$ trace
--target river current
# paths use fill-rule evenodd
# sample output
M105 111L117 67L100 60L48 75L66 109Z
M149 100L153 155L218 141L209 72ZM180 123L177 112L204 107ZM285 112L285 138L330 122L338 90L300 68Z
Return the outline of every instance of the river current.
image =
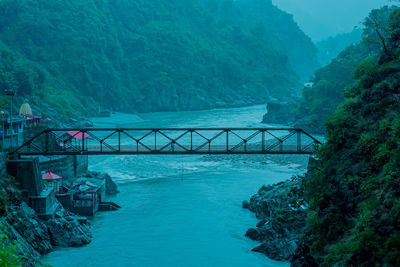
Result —
M147 156L94 156L89 159L89 170L106 172L110 174L119 187L120 193L108 199L122 206L121 210L114 212L99 212L91 221L93 232L93 240L89 245L79 248L60 248L42 258L43 262L57 267L70 266L261 266L288 266L289 264L270 260L265 256L250 250L259 244L244 237L247 229L256 225L257 221L254 214L242 208L242 200L248 200L264 184L272 184L287 179L296 174L303 173L304 169L292 164L278 164L266 157L250 156L234 158L227 156ZM114 113L111 118L98 118L92 119L97 127L165 127L266 127L260 122L266 106L254 106L241 108L219 109L202 111L153 113L133 115Z

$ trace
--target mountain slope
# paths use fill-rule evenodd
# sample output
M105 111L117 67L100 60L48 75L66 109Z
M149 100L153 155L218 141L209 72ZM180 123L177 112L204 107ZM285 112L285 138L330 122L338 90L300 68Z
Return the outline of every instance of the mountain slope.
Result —
M85 110L90 103L99 102L102 106L121 111L149 111L195 109L261 103L269 98L289 99L295 95L299 84L297 72L300 76L311 72L316 64L316 51L314 45L295 24L290 16L274 7L270 1L258 0L237 1L229 0L198 0L194 1L174 0L169 1L87 0L52 1L4 0L0 2L0 39L8 51L31 65L35 65L38 74L26 73L27 79L34 82L27 88L13 72L4 74L6 86L18 88L19 95L26 93L37 102L44 100L57 108L72 103L76 108L62 112L71 115L83 106ZM298 50L304 51L302 57L308 57L308 62L296 57ZM41 85L33 81L36 75L40 76Z
M356 69L354 82L345 95L345 100L327 124L326 142L317 152L319 163L304 181L305 191L309 204L307 225L303 241L292 266L313 266L309 256L314 258L316 266L400 266L400 189L399 185L400 139L400 100L399 96L400 80L400 11L394 11L390 24L387 50L381 52L379 56L365 61ZM310 262L302 262L306 258Z
M329 116L333 114L337 107L343 100L343 95L345 88L353 82L353 73L358 64L369 57L376 55L383 49L374 27L367 23L373 17L379 17L381 21L381 31L386 33L391 14L399 8L394 6L392 7L385 7L381 9L373 10L370 15L366 20L366 25L363 35L363 40L359 44L350 46L340 53L336 59L332 60L330 64L316 71L315 75L311 80L313 86L304 88L301 99L297 104L297 108L294 113L297 126L307 128L311 122L313 130L317 130L321 131L325 121Z

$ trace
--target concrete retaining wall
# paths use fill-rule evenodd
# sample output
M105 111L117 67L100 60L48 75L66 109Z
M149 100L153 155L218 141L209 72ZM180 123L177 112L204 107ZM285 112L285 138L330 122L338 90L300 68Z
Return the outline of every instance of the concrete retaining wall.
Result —
M66 179L74 178L84 174L88 171L88 156L82 156L76 155L74 156L67 156L60 158L45 161L41 161L40 164L41 171L46 171L50 168L52 172L61 176Z
M6 155L0 154L0 177L3 177L7 175L6 159Z
M9 175L13 176L20 185L22 193L24 198L31 196L38 196L41 194L43 187L42 179L39 168L39 162L38 158L27 158L29 159L12 160L8 161L7 166L7 171Z
M58 174L66 179L70 178L74 178L83 174L87 173L88 169L88 156L67 156L51 160L45 160L47 161L41 160L40 163L40 171L46 171L50 168L52 172ZM6 154L0 154L0 177L7 176Z

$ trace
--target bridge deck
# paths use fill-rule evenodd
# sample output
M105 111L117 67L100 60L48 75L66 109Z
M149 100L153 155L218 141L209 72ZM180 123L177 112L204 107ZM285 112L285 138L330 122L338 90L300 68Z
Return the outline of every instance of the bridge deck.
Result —
M318 140L300 129L284 128L280 129L272 128L247 128L193 129L93 129L47 129L22 145L12 153L18 155L116 155L155 155L160 154L164 155L185 154L189 155L198 154L312 154L316 145L321 144Z

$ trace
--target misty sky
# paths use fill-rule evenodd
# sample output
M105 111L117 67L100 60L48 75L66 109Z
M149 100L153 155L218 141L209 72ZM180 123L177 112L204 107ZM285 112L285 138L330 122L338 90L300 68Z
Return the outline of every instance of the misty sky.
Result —
M392 4L394 3L387 0L272 0L275 5L289 13L293 14L295 20L306 34L308 34L315 42L340 33L350 32L354 26L359 25L368 14L371 9L380 7L386 4Z

